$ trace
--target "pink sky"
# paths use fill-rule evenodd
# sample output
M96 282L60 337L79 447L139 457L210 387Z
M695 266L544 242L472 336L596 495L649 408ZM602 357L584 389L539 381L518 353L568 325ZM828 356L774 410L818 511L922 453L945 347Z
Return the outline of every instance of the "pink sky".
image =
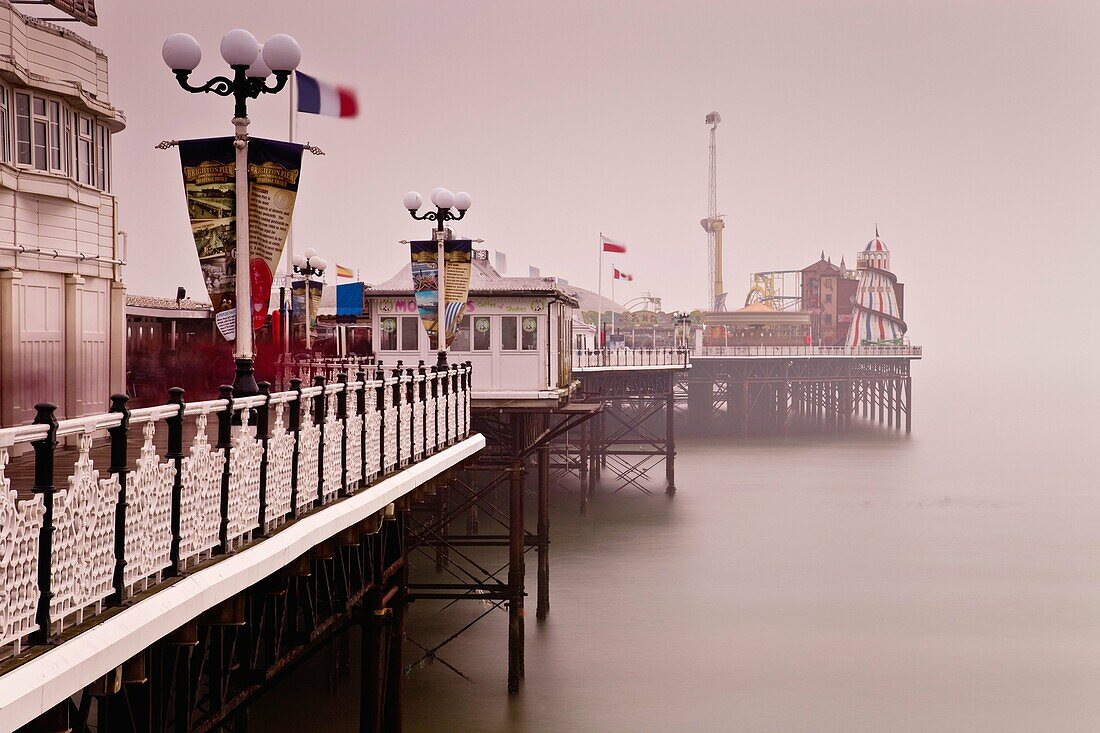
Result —
M700 306L706 289L705 235L697 222L706 214L707 112L719 110L719 211L727 216L726 280L732 305L744 300L749 271L803 267L822 251L851 261L879 223L899 277L907 284L906 312L914 341L992 354L1021 333L1078 342L1091 283L1086 271L1096 266L1099 48L1094 40L1100 9L1095 3L943 2L369 2L115 2L99 0L100 28L79 30L109 53L113 102L127 113L129 128L115 138L115 177L122 227L130 233L130 292L169 295L180 284L203 293L186 217L176 153L152 149L162 139L229 134L230 101L183 93L160 60L160 44L172 31L192 32L206 49L199 81L225 70L216 49L223 31L246 26L262 39L278 31L294 34L303 46L303 72L358 88L362 114L354 121L302 116L300 134L328 154L306 160L296 219L298 247L313 246L329 259L361 271L367 281L385 280L408 259L398 240L425 234L399 204L405 191L442 185L473 194L474 206L459 231L507 253L512 273L526 274L528 263L594 290L599 231L632 245L619 262L636 280L616 288L621 300L649 289L671 308ZM286 136L286 94L250 105L255 135Z

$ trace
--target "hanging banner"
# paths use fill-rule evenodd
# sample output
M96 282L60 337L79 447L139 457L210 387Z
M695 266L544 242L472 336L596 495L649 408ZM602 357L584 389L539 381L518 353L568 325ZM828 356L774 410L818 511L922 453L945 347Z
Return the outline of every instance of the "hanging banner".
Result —
M236 331L235 317L236 237L235 206L235 151L232 137L180 141L179 147L186 199L195 244L203 277L212 304L215 321L219 331L227 340L234 340Z
M248 150L249 198L249 224L250 282L253 330L261 329L266 321L274 273L281 258L290 226L298 189L303 145L259 138L250 138Z
M305 321L305 295L306 289L304 280L297 280L292 283L291 290L292 324L292 336L304 345L306 324ZM308 326L312 340L317 338L317 320L321 305L321 299L324 283L310 280L309 322Z
M432 341L436 340L436 329L438 318L438 278L437 245L436 241L410 241L411 269L415 301L423 326Z
M454 340L460 323L467 306L470 287L472 251L472 240L450 240L445 242L445 267L444 280L445 294L446 341L448 348Z
M236 225L235 150L232 137L180 141L179 146L187 205L200 266L212 304L217 328L224 338L231 341L236 338ZM249 144L249 236L251 309L253 331L263 326L267 318L274 270L282 254L295 203L303 146L258 138L250 138Z

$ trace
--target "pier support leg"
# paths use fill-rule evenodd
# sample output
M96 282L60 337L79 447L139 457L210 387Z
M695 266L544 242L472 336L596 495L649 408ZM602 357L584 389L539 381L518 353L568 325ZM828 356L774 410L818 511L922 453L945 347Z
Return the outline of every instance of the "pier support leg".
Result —
M538 449L538 468L537 565L538 594L536 612L536 620L542 620L546 618L550 610L549 591L549 538L550 526L549 479L550 457L549 446Z
M778 427L780 434L784 437L788 435L789 396L789 383L784 379L779 384L777 388L777 407Z
M671 496L676 493L675 478L675 419L674 398L675 376L671 373L668 378L668 388L665 400L666 426L665 446L666 450L665 456L666 472L666 493Z
M449 485L449 481L444 481L439 485L436 498L437 502L436 513L436 521L440 528L440 532L444 535L448 534L445 522L447 515L447 497ZM449 563L448 549L444 543L439 543L435 550L435 566L436 572L441 572L446 568Z
M361 629L362 633L361 648L360 705L360 733L381 733L383 729L382 698L385 653L384 649L385 627L389 619L389 613L379 607L381 592L376 589L370 591L364 600L361 610Z
M905 431L907 435L911 432L912 402L911 377L906 377L905 382Z
M902 397L902 385L900 379L895 379L894 382L895 406L895 417L894 428L897 430L901 430L902 424L902 414L903 410Z
M407 526L407 513L399 510L396 514L395 528L399 541L401 564L393 580L398 589L396 595L392 601L391 621L388 627L388 652L386 657L383 705L383 730L402 731L402 714L403 644L406 628L407 589L408 585Z
M523 499L523 465L517 462L512 465L509 483L509 621L507 686L509 695L517 693L524 674L524 548L525 541ZM520 422L514 419L514 424Z
M741 394L742 394L740 407L741 425L741 431L740 433L742 438L749 438L751 405L749 387L749 381L746 379L741 382Z
M582 514L586 513L588 507L590 492L590 459L589 455L590 451L590 420L582 423L581 428L580 453L579 455L580 467L580 510Z

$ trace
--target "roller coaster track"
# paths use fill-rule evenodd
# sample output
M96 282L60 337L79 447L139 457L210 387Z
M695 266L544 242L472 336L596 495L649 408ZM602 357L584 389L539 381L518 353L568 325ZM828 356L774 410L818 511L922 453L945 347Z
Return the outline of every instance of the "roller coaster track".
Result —
M873 309L863 305L857 301L856 297L852 297L850 300L853 309L869 315L875 315L894 324L900 332L900 335L904 335L907 331L907 324L899 317ZM889 281L892 291L897 282L897 276L890 271L873 267L867 266L860 269L881 275Z

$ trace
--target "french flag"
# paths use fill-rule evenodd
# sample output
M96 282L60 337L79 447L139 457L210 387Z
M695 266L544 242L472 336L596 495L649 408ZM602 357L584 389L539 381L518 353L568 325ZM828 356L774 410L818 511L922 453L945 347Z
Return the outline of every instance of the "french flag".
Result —
M358 113L358 106L356 94L352 89L325 83L301 72L295 71L298 93L298 104L297 108L299 112L336 117L356 117Z

